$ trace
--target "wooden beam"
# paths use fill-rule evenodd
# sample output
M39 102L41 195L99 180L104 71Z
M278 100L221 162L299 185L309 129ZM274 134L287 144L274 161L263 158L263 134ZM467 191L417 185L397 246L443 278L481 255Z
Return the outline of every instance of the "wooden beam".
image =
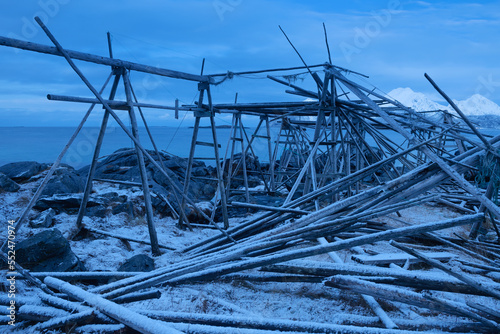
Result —
M179 79L202 82L215 83L212 77L201 75L196 75L178 71L140 64L132 62L85 53L71 50L66 50L69 57L73 59L114 67L118 67L130 70ZM0 45L35 52L63 57L63 54L55 47L34 43L6 37L0 37Z

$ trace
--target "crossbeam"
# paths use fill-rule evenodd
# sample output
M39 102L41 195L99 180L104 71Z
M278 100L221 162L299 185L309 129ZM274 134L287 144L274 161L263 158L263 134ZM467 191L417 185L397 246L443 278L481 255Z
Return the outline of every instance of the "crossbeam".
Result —
M178 71L151 66L122 60L118 59L105 57L92 54L69 50L66 51L69 57L73 59L104 65L123 68L125 69L167 77L192 81L214 83L214 80L208 76L202 75L196 75ZM30 51L63 57L63 54L54 47L36 43L29 42L11 38L0 36L0 45Z

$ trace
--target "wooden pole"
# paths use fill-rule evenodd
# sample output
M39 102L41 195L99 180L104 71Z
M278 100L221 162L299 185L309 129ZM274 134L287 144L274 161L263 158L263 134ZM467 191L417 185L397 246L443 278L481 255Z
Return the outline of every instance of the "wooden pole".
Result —
M192 138L185 176L183 192L185 196L188 196L193 163L195 151L200 122L201 117L195 117L195 121L193 131ZM185 220L185 215L180 215L178 223L178 228L183 228L184 220L189 227L190 225L189 221ZM180 207L180 211L186 211L186 200L187 199L183 198ZM200 91L200 99L202 99L203 91Z
M491 145L486 139L476 128L454 102L453 100L449 98L447 94L439 88L439 87L430 77L426 72L424 75L428 80L431 84L450 105L459 115L474 133L483 143L487 148L490 152L498 157L500 157L496 152Z
M167 333L176 334L181 332L159 321L151 319L143 315L137 313L125 307L105 299L102 297L88 292L78 287L52 277L45 278L44 283L52 287L53 288L63 292L71 297L84 302L112 318L141 333L152 334L163 334Z
M365 294L361 294L362 297L368 305L384 324L386 328L391 329L399 328L389 317L385 311L375 299L374 297ZM333 261L338 264L342 264L345 262L334 252L329 252L328 254ZM316 239L322 245L327 245L330 243L323 237Z
M162 255L158 244L158 239L156 229L154 222L154 217L149 187L148 176L146 169L143 152L138 147L136 143L136 152L141 178L144 197L146 212L146 216L152 251L152 255L156 256ZM127 101L129 105L129 114L132 130L132 134L139 144L140 143L138 127L133 105L133 101L128 72L123 74L123 79Z
M77 227L79 230L83 227L82 222L83 222L83 218L86 212L86 208L92 189L93 182L95 171L96 170L101 148L109 118L109 112L105 109L100 129L98 136L94 149L94 151L90 167L88 173L84 192L81 204L78 213L76 223ZM122 74L119 71L115 74L115 78L111 90L109 97L110 100L113 100L116 94L117 88Z
M429 264L434 267L439 269L454 277L480 291L495 298L500 299L500 291L493 289L489 289L484 287L481 283L474 279L464 274L461 274L455 271L453 268L438 261L430 258L424 255L420 252L392 240L391 239L390 245L402 250L407 253L412 255Z
M201 82L215 82L210 76L200 76L173 70L165 69L152 66L135 63L122 60L104 57L91 54L68 50L64 53L58 48L30 42L4 37L0 37L0 45L41 53L65 57L66 53L70 58L98 64L121 68L157 75L179 79Z
M207 98L209 106L210 118L209 116L212 133L213 144L216 164L216 170L218 181L218 186L221 198L221 208L224 227L225 229L229 229L229 219L227 209L227 198L224 187L224 182L223 171L221 168L219 147L217 133L216 128L214 111L212 98L210 85L208 85L207 90Z

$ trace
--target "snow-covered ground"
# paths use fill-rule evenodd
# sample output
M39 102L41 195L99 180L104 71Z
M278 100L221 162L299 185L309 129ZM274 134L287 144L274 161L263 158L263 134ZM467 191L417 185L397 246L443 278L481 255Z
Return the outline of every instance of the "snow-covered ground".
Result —
M214 281L202 283L159 288L162 293L162 298L125 304L129 308L139 311L158 311L181 312L190 314L241 317L264 320L271 319L302 321L330 324L381 326L378 319L358 294L343 290L327 287L320 283L275 282L271 283L254 282L243 280L234 280L230 283ZM88 271L115 271L128 258L137 254L151 254L148 246L130 242L131 249L117 239L97 234L91 234L88 238L70 242L72 249L84 264ZM173 219L156 217L155 221L160 243L174 248L179 251L167 251L162 255L155 258L156 268L183 261L185 255L180 252L184 248L219 232L212 229L178 230ZM469 321L461 318L398 303L380 300L380 303L391 319L401 324L428 325L437 333L441 325L456 324ZM85 224L96 229L104 230L125 236L148 240L148 233L145 221L141 219L129 219L124 213L103 218L85 218ZM393 217L414 224L448 219L460 216L459 213L440 206L421 206L401 211L401 217ZM20 193L0 193L0 216L6 219L16 219L27 203L37 182L23 184ZM473 301L497 310L500 308L500 303L489 298L440 292L435 294L462 302ZM56 216L54 227L59 229L66 235L70 235L76 220L76 216L63 213ZM116 186L97 183L95 190L99 192L117 192L132 198L139 196L141 191L121 190ZM398 252L385 241L361 247L369 254ZM32 303L42 304L33 289L20 282L18 286L18 298L33 297ZM20 241L43 230L25 226L18 233L16 240ZM337 253L345 263L353 263L351 256L357 253L353 250L345 250ZM305 259L308 261L318 261L326 263L333 263L330 257L326 254ZM444 231L444 235L451 236L455 233L466 236L467 228L457 228ZM397 220L387 217L379 220L393 227L403 226ZM15 331L21 333L29 332L29 328L23 328L19 323ZM429 271L439 277L448 276L435 269ZM241 223L241 219L231 219L231 226ZM0 326L0 331L5 332L13 328L6 326ZM315 241L310 241L304 246L317 245ZM450 264L459 268L459 264L452 260ZM462 259L475 260L461 254ZM251 273L260 274L256 269Z

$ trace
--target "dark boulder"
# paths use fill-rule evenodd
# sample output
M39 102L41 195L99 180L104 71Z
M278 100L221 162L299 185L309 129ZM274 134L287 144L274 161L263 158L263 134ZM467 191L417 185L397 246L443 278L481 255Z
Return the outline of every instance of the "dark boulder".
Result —
M118 268L118 271L123 272L148 272L154 270L155 266L154 260L148 256L143 254L139 254L134 256L127 260Z
M108 214L110 211L106 206L102 205L97 205L99 206L94 206L86 209L85 216L94 217L104 218L108 216Z
M53 219L56 213L54 209L50 208L42 212L34 219L30 221L30 226L34 228L47 228L51 226L53 222Z
M20 188L20 186L15 182L4 174L2 173L0 173L0 191L13 192L17 192Z
M41 211L46 209L53 208L57 213L61 212L74 213L78 210L82 201L83 194L71 194L67 195L55 195L48 197L44 197L38 200L35 205L34 208ZM87 208L102 205L106 207L109 201L101 196L97 196L91 195L87 204Z
M26 161L20 162L11 163L4 165L0 167L0 172L4 174L11 179L16 182L21 182L29 180L32 177L38 174L48 168L47 164L30 161Z
M248 152L245 156L245 160L247 175L248 186L252 188L257 186L262 183L262 179L258 172L262 171L261 165L259 161L258 157ZM242 160L242 153L236 153L233 158L233 162L231 168L231 188L236 189L244 185L244 170ZM229 171L230 159L226 159L224 174L228 175Z
M126 213L130 218L134 217L134 206L132 202L131 201L127 201L123 203L121 203L119 204L114 207L113 208L111 213L115 215L121 213Z
M16 259L21 266L32 271L39 272L44 271L51 272L81 271L85 270L84 265L72 251L68 242L57 228L44 231L18 243L16 246Z
M47 184L42 193L42 196L51 196L56 194L60 194L79 193L84 191L85 187L85 179L78 174L73 168L62 167L62 168L57 169Z

